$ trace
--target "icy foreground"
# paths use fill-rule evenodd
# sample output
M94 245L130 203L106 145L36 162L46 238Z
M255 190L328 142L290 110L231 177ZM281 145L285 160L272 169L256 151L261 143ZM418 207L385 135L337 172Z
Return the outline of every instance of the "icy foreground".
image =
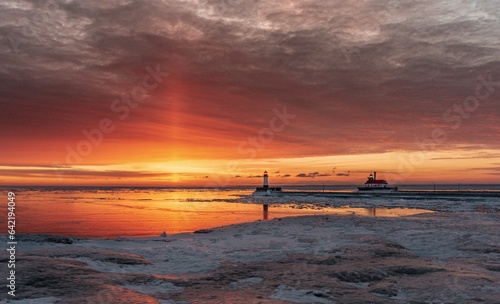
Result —
M107 240L97 239L79 239L57 236L23 235L19 242L18 276L16 302L7 296L5 289L2 295L3 303L500 303L500 212L489 213L469 212L454 213L440 212L395 218L342 216L314 216L278 219L223 227L191 234L182 234L163 237ZM2 252L1 259L6 262L7 256Z

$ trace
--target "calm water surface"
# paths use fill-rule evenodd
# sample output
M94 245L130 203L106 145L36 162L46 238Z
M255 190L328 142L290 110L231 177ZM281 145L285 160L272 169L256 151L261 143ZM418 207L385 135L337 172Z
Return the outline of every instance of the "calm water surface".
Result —
M426 212L422 210L408 209L389 209L379 208L375 209L353 208L326 208L321 210L292 208L288 205L270 206L267 214L263 212L262 205L257 204L239 203L242 196L251 194L251 189L222 190L188 189L59 189L36 188L34 189L16 189L16 233L36 233L91 237L141 236L159 235L165 230L168 234L186 232L207 228L279 217L321 214L353 214L369 216L400 216ZM6 211L6 204L0 208L3 215Z

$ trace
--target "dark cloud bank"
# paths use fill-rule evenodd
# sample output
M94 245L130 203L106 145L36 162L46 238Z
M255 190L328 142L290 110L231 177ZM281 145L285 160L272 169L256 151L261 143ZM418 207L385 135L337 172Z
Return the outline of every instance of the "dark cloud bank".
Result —
M3 141L11 141L11 150L38 140L68 144L80 140L82 128L91 128L104 116L118 121L117 114L110 111L110 103L142 81L146 67L160 66L171 74L128 119L122 122L113 137L116 142L150 137L167 142L173 139L167 130L174 125L198 130L209 141L215 135L230 138L232 147L269 124L273 108L286 108L297 117L286 129L275 135L272 150L276 156L292 156L374 152L415 149L415 140L429 137L433 128L444 127L449 139L442 147L471 146L483 148L498 148L500 87L467 116L461 119L458 128L451 128L458 121L446 122L442 115L455 104L462 104L465 98L474 95L480 74L500 82L500 7L497 1L258 1L199 1L1 1L0 6L0 29L4 39L0 46L0 123ZM191 122L175 120L167 113L187 113L193 118ZM225 124L223 129L217 123L195 124L201 116Z

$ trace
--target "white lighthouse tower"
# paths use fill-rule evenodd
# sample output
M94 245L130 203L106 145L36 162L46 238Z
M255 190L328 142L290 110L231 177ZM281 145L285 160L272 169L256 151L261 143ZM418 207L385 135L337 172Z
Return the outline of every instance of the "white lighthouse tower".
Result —
M268 178L269 178L267 170L265 170L263 176L263 186L261 187L257 187L255 191L254 191L252 195L256 196L260 196L264 195L265 196L281 194L282 192L282 188L280 187L274 187L270 188Z

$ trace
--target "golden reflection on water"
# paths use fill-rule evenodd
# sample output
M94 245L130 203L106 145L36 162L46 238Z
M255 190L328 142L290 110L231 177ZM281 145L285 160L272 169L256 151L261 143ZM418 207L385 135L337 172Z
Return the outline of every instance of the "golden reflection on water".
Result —
M413 209L365 208L351 208L347 207L315 209L307 207L299 208L295 205L269 205L269 211L264 211L262 205L237 203L238 197L247 193L240 190L222 191L192 190L121 189L117 190L90 190L41 191L31 190L16 193L17 233L57 234L71 236L96 237L141 236L160 235L164 230L168 234L194 231L219 226L270 219L279 217L322 214L341 215L377 216L389 217L413 215L430 211Z

